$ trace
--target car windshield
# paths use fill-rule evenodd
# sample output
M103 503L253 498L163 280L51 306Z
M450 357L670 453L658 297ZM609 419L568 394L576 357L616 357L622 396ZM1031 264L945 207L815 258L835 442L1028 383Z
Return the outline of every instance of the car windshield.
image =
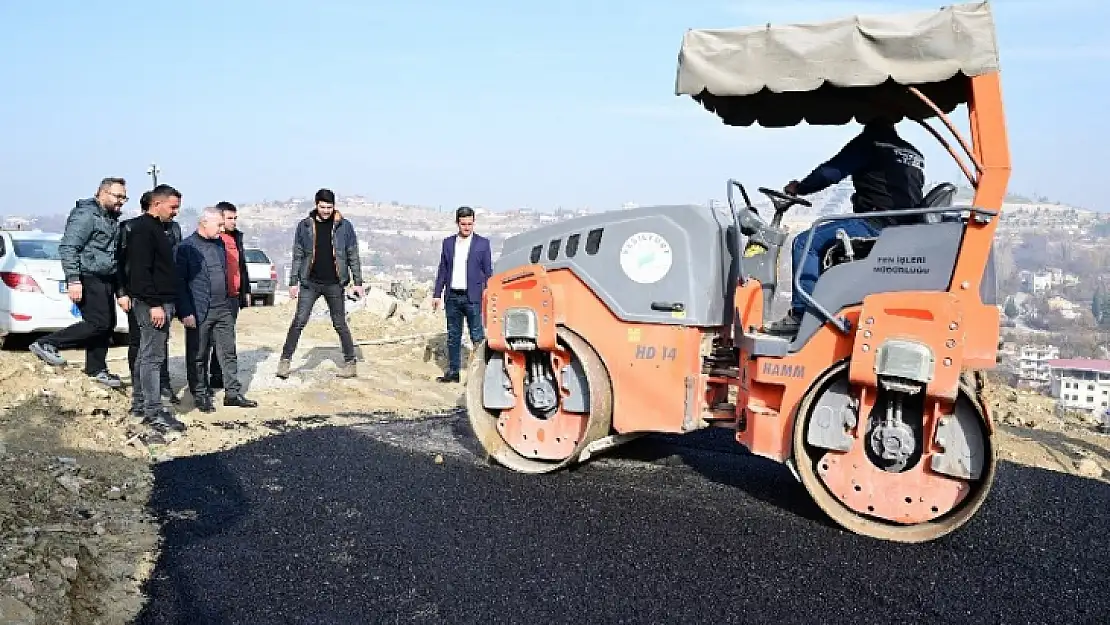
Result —
M14 252L16 256L24 259L35 260L60 260L59 252L58 250L60 241L55 240L15 239L13 243Z
M260 263L269 264L271 261L262 250L256 249L246 249L244 252L245 259L247 263Z

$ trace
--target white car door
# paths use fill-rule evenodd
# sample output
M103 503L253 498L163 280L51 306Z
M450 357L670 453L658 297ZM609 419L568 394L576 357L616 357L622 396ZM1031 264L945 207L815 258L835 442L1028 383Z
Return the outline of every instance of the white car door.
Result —
M68 294L68 287L57 248L60 241L60 235L44 235L40 238L18 237L12 242L18 257L17 265L33 278L49 301L48 305L53 306L64 307L76 322L81 316L78 306L70 300ZM116 332L125 332L128 327L126 315L116 304Z

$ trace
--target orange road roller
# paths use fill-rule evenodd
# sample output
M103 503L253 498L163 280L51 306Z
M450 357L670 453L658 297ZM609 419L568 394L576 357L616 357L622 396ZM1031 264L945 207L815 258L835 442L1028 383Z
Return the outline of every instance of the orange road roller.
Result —
M469 365L466 392L470 426L490 458L509 469L527 473L551 473L647 433L683 434L711 426L733 429L736 441L753 454L786 464L824 512L841 527L862 535L899 542L930 541L962 527L985 502L996 471L995 429L984 398L982 372L996 366L999 332L992 244L1011 170L991 5L985 2L906 14L853 16L825 23L686 31L680 48L675 94L689 97L729 126L843 125L878 118L912 121L929 130L959 165L975 193L969 206L954 205L956 186L944 182L931 190L920 205L868 215L892 220L875 237L850 237L843 231L822 251L820 276L810 293L793 279L807 306L794 335L771 334L765 324L776 294L780 251L788 238L782 215L806 199L760 187L766 209L756 208L743 184L727 181L728 209L691 205L649 206L577 217L512 236L505 243L482 303L487 339L476 346ZM962 104L971 130L965 138L948 117ZM849 213L817 216L814 225L857 217ZM947 127L959 149L949 143L935 125ZM812 230L798 235L811 250Z

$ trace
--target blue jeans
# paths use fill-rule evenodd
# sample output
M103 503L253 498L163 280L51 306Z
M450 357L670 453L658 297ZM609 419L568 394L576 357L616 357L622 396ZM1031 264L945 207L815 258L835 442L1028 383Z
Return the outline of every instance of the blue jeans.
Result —
M447 342L449 362L448 372L453 373L460 372L462 326L465 319L471 341L475 345L484 339L484 329L481 316L481 304L469 302L466 293L448 290L445 296L444 305L447 324Z
M851 237L875 237L881 230L867 219L859 218L824 222L810 229L814 232L809 252L803 260L802 255L808 236L808 230L800 232L794 239L792 245L792 271L796 274L800 273L799 281L806 294L812 294L819 275L821 258L827 247L836 240L836 231L841 228ZM806 303L798 289L792 287L791 311L795 318L801 318L806 308Z

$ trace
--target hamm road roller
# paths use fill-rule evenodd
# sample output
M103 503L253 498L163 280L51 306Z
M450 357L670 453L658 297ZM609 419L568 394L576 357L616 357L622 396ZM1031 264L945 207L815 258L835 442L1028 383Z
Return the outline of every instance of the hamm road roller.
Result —
M491 459L512 470L534 474L557 471L646 433L683 434L714 425L735 430L735 440L752 454L786 464L827 516L848 531L888 541L919 542L936 539L964 525L984 503L996 472L995 427L982 393L983 371L996 366L999 333L992 246L1010 170L993 16L987 2L906 14L858 16L823 23L685 32L679 55L675 95L688 96L729 126L840 125L876 118L911 120L929 130L957 162L975 193L970 206L954 206L955 185L944 182L928 192L922 205L868 215L898 220L871 238L852 238L841 230L827 249L819 250L822 269L795 335L770 334L764 324L775 296L780 251L788 237L781 218L792 207L809 201L760 187L772 206L761 214L740 182L727 181L728 210L695 206L650 206L579 217L515 235L506 241L482 302L487 335L471 357L466 391L470 425ZM969 118L970 138L964 137L948 117L962 104ZM835 213L819 217L813 225L854 216ZM937 129L941 124L954 136L957 149Z

